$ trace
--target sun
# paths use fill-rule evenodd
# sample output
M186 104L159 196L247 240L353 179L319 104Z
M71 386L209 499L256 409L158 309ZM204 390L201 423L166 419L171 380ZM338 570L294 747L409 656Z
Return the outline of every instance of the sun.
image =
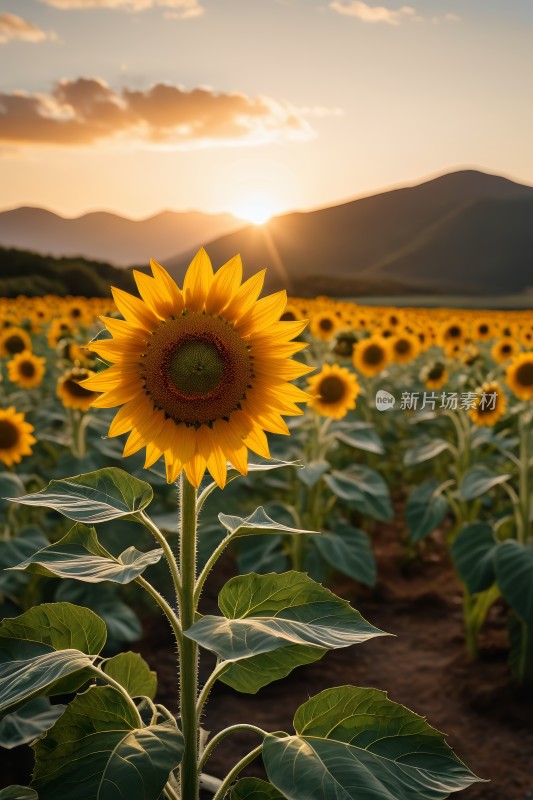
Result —
M240 218L248 221L256 225L262 225L269 221L274 212L274 207L272 202L269 198L261 196L255 196L239 202L233 209L233 213Z

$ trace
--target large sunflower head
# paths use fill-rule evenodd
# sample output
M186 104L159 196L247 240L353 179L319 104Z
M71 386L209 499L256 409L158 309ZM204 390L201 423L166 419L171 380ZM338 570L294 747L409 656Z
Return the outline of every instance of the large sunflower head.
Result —
M506 373L506 379L507 383L516 396L521 399L528 400L533 398L533 352L524 352L516 356L508 367Z
M309 402L310 406L321 415L336 419L342 419L349 410L355 408L356 400L360 390L359 383L352 372L336 364L330 365L324 365L320 373L308 379L309 393L314 396Z
M34 355L30 350L26 350L16 354L7 364L8 374L9 380L23 388L29 389L37 387L41 384L45 371L45 359Z
M375 375L382 371L388 364L390 360L390 342L384 337L378 335L374 335L359 342L355 347L353 353L353 363L356 369L364 375L369 376Z
M26 350L31 350L32 345L30 336L23 328L12 326L4 329L0 334L0 356L7 357L11 357Z
M59 379L57 385L57 395L65 408L83 411L87 411L98 396L98 393L83 386L82 383L96 374L88 369L76 367L65 372Z
M32 454L31 445L35 444L36 440L33 436L34 427L25 421L25 417L23 413L17 413L14 407L4 409L0 409L0 459L8 468L20 462L23 456Z
M141 299L114 288L114 300L124 319L102 318L113 339L91 343L91 349L114 365L83 383L86 388L103 394L92 404L101 408L121 406L109 430L110 437L130 432L124 451L124 457L146 447L146 468L164 455L168 482L174 482L183 469L192 484L198 487L207 468L220 487L225 485L228 460L242 475L247 472L248 448L266 458L270 457L265 432L289 434L282 415L298 415L304 413L295 403L308 401L309 395L288 382L313 370L289 357L305 347L305 343L290 341L304 330L306 321L280 321L287 303L285 291L258 300L264 280L264 271L242 283L241 257L234 257L214 274L207 253L202 248L189 266L181 291L163 267L152 260L153 278L136 270L134 274Z
M469 413L470 417L477 426L483 426L490 427L494 426L504 413L506 408L506 398L503 388L495 381L485 383L477 389L477 399L474 407L470 409Z

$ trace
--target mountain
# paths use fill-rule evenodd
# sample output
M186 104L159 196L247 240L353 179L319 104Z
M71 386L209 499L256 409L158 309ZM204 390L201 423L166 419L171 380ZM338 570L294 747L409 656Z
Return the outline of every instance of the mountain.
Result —
M533 187L521 185L505 178L473 170L463 170L441 176L411 187L397 189L314 211L281 215L262 226L250 225L215 239L206 246L214 264L221 264L237 252L241 253L247 274L267 266L267 289L286 288L292 293L307 296L318 294L343 295L409 294L416 293L487 294L521 292L533 286ZM193 250L164 262L174 276L180 280L193 254Z
M66 218L40 208L22 207L0 213L0 246L20 248L54 256L81 256L91 259L103 260L121 266L145 263L152 257L160 261L183 251L195 250L205 242L243 226L244 222L229 214L210 215L197 212L174 212L166 211L143 220L132 220L107 212L94 212L75 218Z
M62 296L72 295L97 296L110 296L110 285L129 291L135 291L135 285L131 270L118 268L103 262L95 262L80 258L64 258L58 259L21 250L0 248L0 297L15 297L21 294L32 296L51 294Z

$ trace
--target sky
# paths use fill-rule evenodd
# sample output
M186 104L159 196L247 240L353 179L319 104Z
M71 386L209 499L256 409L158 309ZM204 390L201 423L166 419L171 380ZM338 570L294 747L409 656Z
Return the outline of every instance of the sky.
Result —
M533 68L533 0L183 0L0 0L0 209L24 205L41 206L71 217L98 208L141 219L164 209L230 212L260 222L272 214L323 206L459 168L475 167L533 184L533 104L530 97Z

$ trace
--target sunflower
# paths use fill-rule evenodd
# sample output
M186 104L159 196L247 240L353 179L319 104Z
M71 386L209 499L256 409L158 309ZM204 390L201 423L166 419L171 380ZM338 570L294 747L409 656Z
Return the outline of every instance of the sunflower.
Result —
M495 425L504 413L506 408L506 397L503 389L496 381L485 383L477 389L478 398L473 408L470 409L469 416L477 426L482 426L491 427Z
M439 343L446 348L447 347L462 343L467 336L467 331L465 326L460 318L455 317L441 324L439 328L438 335Z
M333 350L336 355L341 358L351 358L353 354L353 350L357 340L357 335L352 331L348 330L344 330L337 334Z
M8 467L20 462L23 456L32 454L31 445L35 444L36 440L33 436L34 427L25 421L25 417L23 413L17 413L14 407L6 409L0 409L0 460Z
M67 371L58 381L57 388L57 395L61 400L64 407L77 410L86 411L90 408L91 404L97 399L98 393L90 390L81 385L81 382L87 380L96 374L88 369L76 368Z
M472 337L478 341L487 341L493 338L496 334L496 329L493 323L487 318L481 318L474 323L472 327Z
M7 357L13 356L26 350L31 350L32 345L30 335L22 328L13 326L4 329L0 334L0 356Z
M29 389L37 387L41 384L45 371L45 359L34 355L30 350L26 350L16 354L7 364L8 374L9 380L23 388Z
M524 352L514 357L511 363L506 370L506 379L507 383L516 396L521 399L528 400L533 398L533 352Z
M333 338L334 335L339 326L339 320L337 316L334 312L327 311L323 311L313 315L310 325L310 329L313 336L324 341L328 341Z
M52 321L48 330L47 339L50 348L56 348L62 339L72 339L74 335L72 321L63 317L58 317Z
M355 376L345 368L333 363L333 365L324 365L320 373L308 379L308 388L313 397L309 402L310 406L321 415L336 419L342 419L349 410L355 408L356 400L360 390L359 384Z
M428 367L422 374L422 379L428 389L437 390L445 386L448 379L448 374L444 363L439 361Z
M284 321L297 321L303 318L298 306L293 303L289 302L286 306L284 312L281 316L280 319Z
M400 333L392 338L390 347L393 361L397 363L407 363L415 358L418 354L420 350L420 345L417 337L409 333Z
M388 364L390 359L390 343L383 337L378 335L374 335L356 344L354 348L353 355L353 362L354 366L358 371L367 376L372 376L377 374L383 370Z
M285 291L258 300L264 279L264 270L242 283L242 263L237 255L214 274L207 253L201 249L188 268L181 291L163 267L151 260L153 277L134 270L134 275L142 300L115 288L112 293L124 320L102 318L114 339L91 343L91 349L115 365L84 382L86 388L103 393L92 405L109 408L121 405L108 434L114 437L131 430L124 449L125 457L145 447L147 468L164 455L168 482L174 482L183 469L191 483L198 487L207 468L220 487L225 485L228 460L242 475L247 473L248 448L266 458L270 457L265 432L289 434L282 415L299 415L304 412L295 404L309 400L309 395L288 382L314 369L288 358L305 347L306 343L290 341L304 330L307 321L279 321L287 303Z
M518 354L521 350L520 346L516 339L509 337L504 337L494 343L491 349L491 355L494 361L499 364L504 363Z

